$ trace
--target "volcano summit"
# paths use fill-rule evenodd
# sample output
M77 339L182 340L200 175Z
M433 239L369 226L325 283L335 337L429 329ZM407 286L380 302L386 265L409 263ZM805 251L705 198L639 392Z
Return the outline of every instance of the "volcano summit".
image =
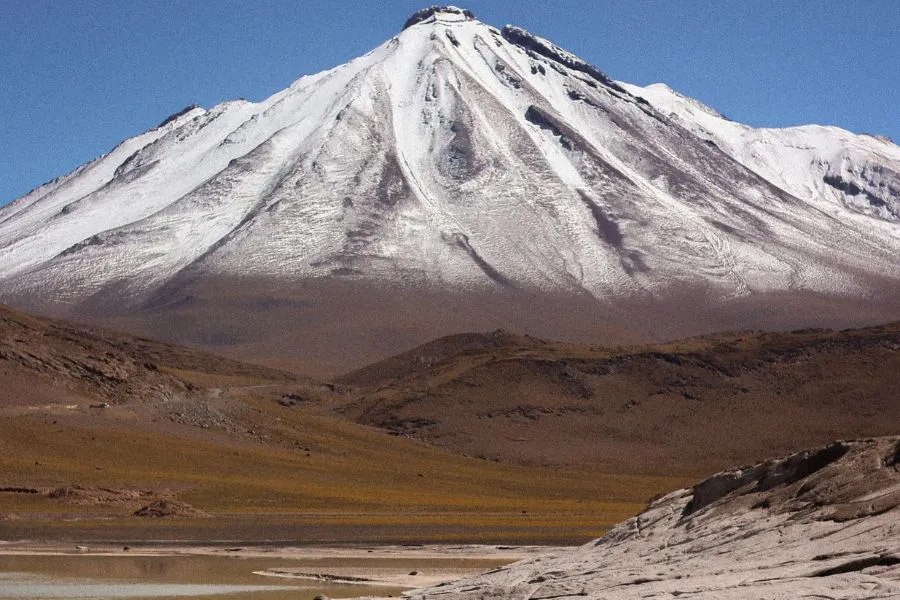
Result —
M855 324L897 318L900 244L900 148L885 139L819 126L759 130L729 121L717 112L660 84L643 88L615 81L593 66L541 37L516 27L493 28L458 7L435 7L413 14L399 34L367 54L328 71L304 77L262 102L229 101L207 110L193 105L108 153L0 209L0 301L46 312L103 320L125 328L259 358L296 354L299 368L311 371L339 371L453 331L505 327L549 337L617 341L672 337L723 328Z

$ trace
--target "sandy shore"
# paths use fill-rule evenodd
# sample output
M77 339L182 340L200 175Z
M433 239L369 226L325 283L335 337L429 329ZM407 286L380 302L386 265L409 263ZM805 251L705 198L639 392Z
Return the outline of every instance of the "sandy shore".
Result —
M180 544L147 542L126 546L100 543L81 545L21 541L17 542L0 542L0 555L22 555L151 556L211 556L278 559L282 561L296 561L297 565L281 566L253 572L259 575L282 579L312 580L340 584L354 584L395 588L422 588L452 581L524 559L556 551L561 548L542 546L450 545L392 545L316 546L304 547L249 544L245 545L226 545Z

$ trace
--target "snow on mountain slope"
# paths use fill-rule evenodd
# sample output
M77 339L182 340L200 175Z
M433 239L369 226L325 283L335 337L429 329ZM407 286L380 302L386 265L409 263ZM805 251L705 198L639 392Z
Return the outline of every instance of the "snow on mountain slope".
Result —
M5 271L15 272L41 261L50 253L58 252L94 233L139 219L155 209L151 204L120 202L117 197L112 206L98 206L94 197L115 178L119 178L122 170L138 152L206 111L198 107L190 107L153 130L122 142L110 152L64 176L37 188L25 196L3 208L0 214L0 235L4 241L2 258ZM68 217L83 204L90 214L80 211L76 216ZM41 247L50 244L50 248Z
M867 295L873 280L899 280L895 257L900 243L900 150L894 145L832 129L753 130L724 120L692 101L656 87L636 88L612 81L600 71L548 41L511 26L497 30L452 7L419 11L398 35L366 55L337 68L301 79L263 102L230 101L206 111L194 108L0 211L0 298L43 297L71 303L108 290L131 302L143 301L156 289L181 277L254 276L291 280L339 278L409 286L479 290L502 288L591 295L600 300L655 296L682 285L708 287L723 298L787 289L851 296Z
M885 138L868 135L855 135L839 128L813 125L780 129L755 129L729 120L714 110L673 90L664 84L653 84L644 88L622 83L633 94L643 97L662 112L673 117L698 136L715 144L733 158L779 187L808 202L819 202L818 206L835 214L841 213L838 204L856 212L894 222L900 222L900 148Z
M570 551L531 559L489 571L483 575L404 594L414 600L442 598L515 600L563 598L610 599L670 598L684 596L700 600L825 598L851 600L900 598L900 441L897 437L844 442L716 475L690 489L676 491L652 502L645 512L615 527L602 538Z

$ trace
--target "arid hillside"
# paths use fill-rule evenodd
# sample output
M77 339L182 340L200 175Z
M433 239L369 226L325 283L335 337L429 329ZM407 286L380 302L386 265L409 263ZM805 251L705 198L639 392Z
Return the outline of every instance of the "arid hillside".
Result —
M517 464L593 468L613 472L701 475L837 439L864 436L896 434L900 417L900 324L845 331L805 330L786 333L743 332L696 338L662 345L612 348L556 343L501 332L450 336L346 375L340 382L352 388L357 398L341 410L353 420L387 429L459 453Z
M325 383L187 348L1 309L0 320L0 537L51 539L280 539L284 541L388 541L573 542L592 538L641 509L649 498L724 468L837 439L895 434L900 412L900 324L856 330L725 334L662 345L609 348L551 342L504 332L453 335Z
M112 331L27 315L0 305L0 380L3 390L2 405L61 404L82 402L120 404L156 399L172 401L198 397L204 378L229 378L244 382L278 382L300 384L299 378L288 373L227 359L205 352Z
M683 478L587 474L579 469L555 470L508 465L465 457L336 417L332 411L351 399L335 386L185 348L1 309L0 322L0 539L137 541L151 539L310 542L391 542L454 541L569 543L592 538L642 507L648 497L686 482Z

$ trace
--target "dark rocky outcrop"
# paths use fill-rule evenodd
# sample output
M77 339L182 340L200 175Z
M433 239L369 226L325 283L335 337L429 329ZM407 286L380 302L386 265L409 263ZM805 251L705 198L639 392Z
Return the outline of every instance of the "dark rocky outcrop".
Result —
M850 448L846 444L837 443L813 452L802 452L783 459L772 460L752 467L743 468L718 474L694 486L691 500L685 507L683 516L688 516L739 490L739 493L751 493L768 491L778 486L790 485L816 472L844 456Z
M628 93L608 76L596 67L551 43L538 37L523 29L518 27L508 25L502 29L502 35L507 41L558 63L573 70L584 73L605 86L624 94Z
M200 108L199 104L191 104L176 112L169 116L160 123L156 128L156 130L174 121L180 117L186 114L195 109Z
M404 30L410 27L426 20L438 13L443 13L463 15L468 19L475 19L474 15L470 10L462 9L452 6L446 6L434 5L415 12L405 23L402 29Z
M891 171L875 165L863 172L856 181L846 178L839 174L826 174L823 178L824 183L848 196L862 196L872 209L887 214L890 220L900 220L900 187L895 187L887 181L892 178L900 186L900 175L895 174Z

